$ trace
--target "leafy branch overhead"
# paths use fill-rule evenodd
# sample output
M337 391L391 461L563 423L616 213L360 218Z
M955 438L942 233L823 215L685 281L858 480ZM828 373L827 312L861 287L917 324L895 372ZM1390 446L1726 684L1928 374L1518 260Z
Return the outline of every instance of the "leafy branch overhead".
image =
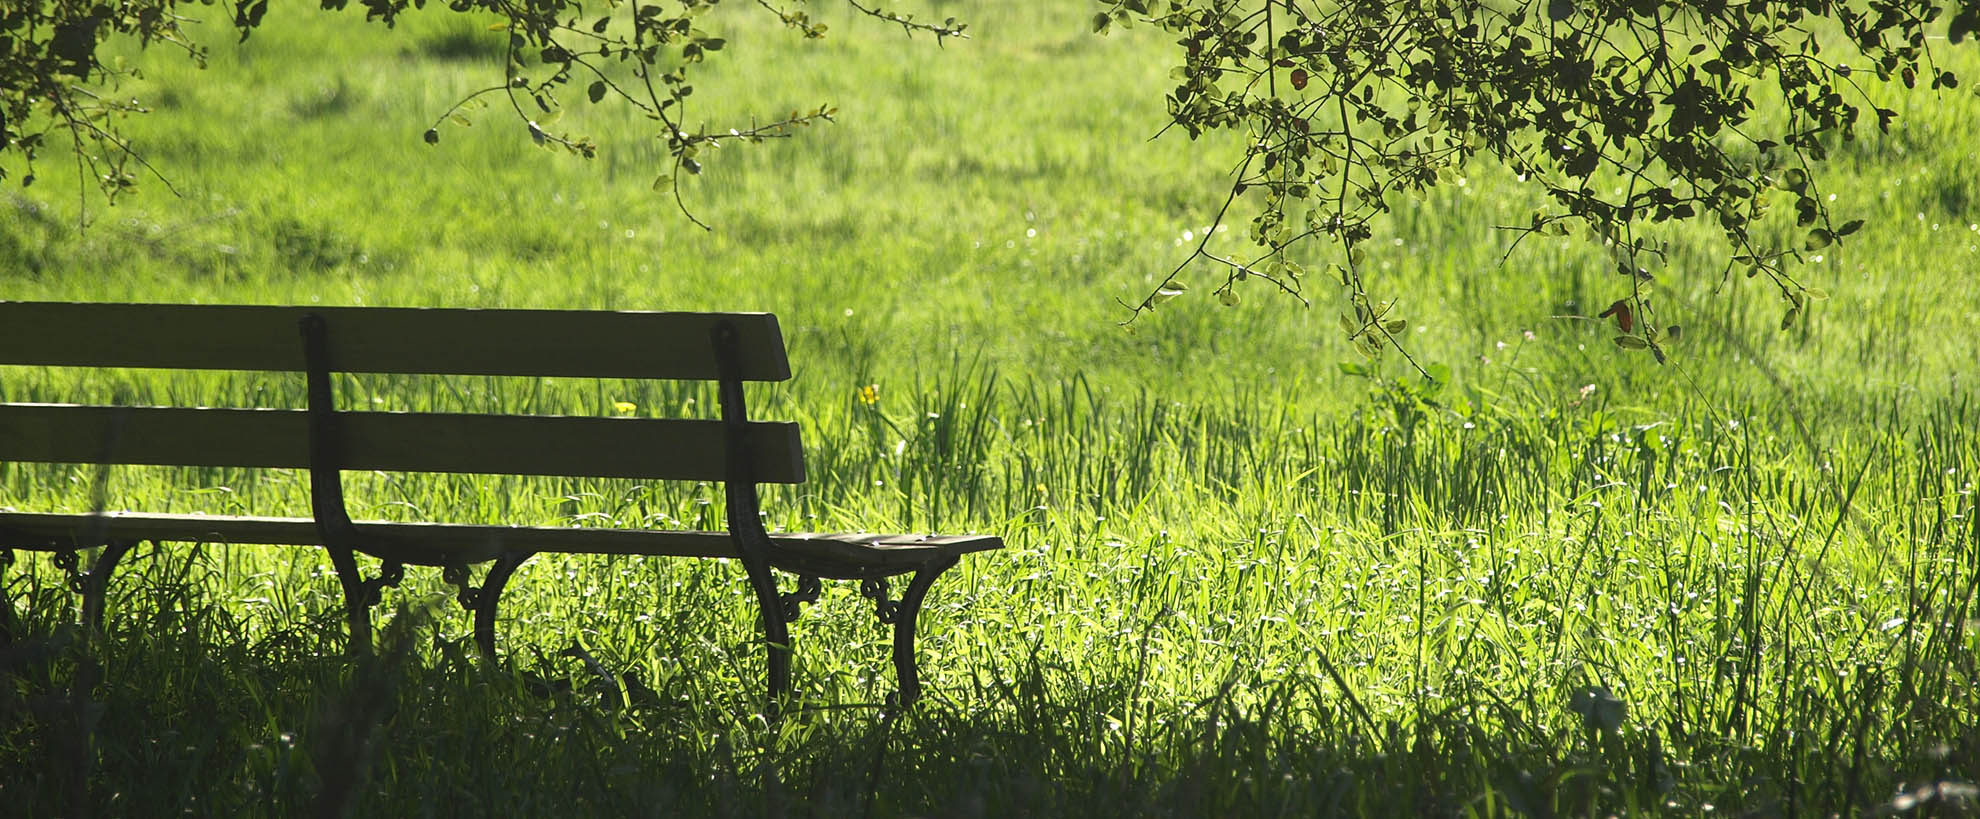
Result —
M1620 345L1663 357L1673 329L1658 326L1646 287L1671 260L1653 225L1694 221L1715 226L1724 237L1719 278L1766 276L1787 300L1787 325L1819 294L1793 277L1793 263L1855 232L1863 223L1832 215L1815 171L1839 141L1851 141L1868 121L1887 132L1896 113L1875 104L1869 87L1888 82L1955 90L1961 81L1934 60L1933 41L1958 43L1980 28L1980 1L1878 0L1704 0L1527 0L1509 3L1346 0L1103 0L1092 24L1098 32L1140 21L1174 36L1181 57L1167 101L1172 124L1194 138L1218 128L1242 132L1247 142L1217 224L1240 205L1251 215L1251 252L1241 256L1211 252L1208 231L1191 254L1133 310L1136 315L1183 290L1178 276L1193 263L1207 262L1220 272L1219 296L1234 304L1236 284L1255 277L1302 298L1309 270L1298 260L1333 259L1324 276L1346 288L1352 309L1342 322L1366 354L1379 354L1405 324L1364 289L1362 250L1400 194L1418 194L1454 178L1482 154L1542 191L1548 204L1523 224L1504 226L1517 236L1583 231L1608 249L1618 278ZM1314 239L1333 248L1295 252Z
M422 135L427 143L437 144L448 121L466 125L468 111L494 98L505 104L534 143L591 158L599 149L591 139L556 127L561 110L581 95L589 104L625 103L651 120L672 161L653 184L680 200L679 175L700 173L703 150L731 142L755 142L789 135L795 128L831 120L835 110L830 105L715 128L693 119L690 100L695 68L727 47L726 39L707 29L720 0L674 0L665 4L622 0L590 4L567 0L451 0L446 8L492 20L489 37L507 37L504 73L442 113ZM192 35L196 20L181 11L212 11L213 3L172 0L29 0L0 14L0 153L12 152L25 160L20 184L33 184L35 163L51 136L66 136L83 180L94 179L110 198L134 186L146 164L141 154L114 126L117 116L146 111L142 102L113 90L121 80L139 78L138 69L100 57L103 44L119 36L146 46L168 44L204 67L207 52ZM803 38L823 38L828 27L807 13L808 0L731 0L730 5L769 15ZM965 36L965 26L951 17L936 24L862 0L844 0L860 14L941 40ZM426 0L356 0L368 19L392 26L403 12L425 8ZM269 11L269 0L240 0L232 4L231 25L245 41ZM352 0L319 0L324 9L343 10Z

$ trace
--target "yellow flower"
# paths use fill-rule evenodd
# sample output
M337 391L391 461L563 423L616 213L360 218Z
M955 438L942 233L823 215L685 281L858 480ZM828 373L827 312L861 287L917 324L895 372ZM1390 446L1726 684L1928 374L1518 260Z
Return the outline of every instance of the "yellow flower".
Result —
M630 414L636 410L637 406L635 403L626 401L618 401L613 403L614 410L621 414Z
M862 404L871 405L876 404L879 400L879 388L877 384L870 384L862 387L858 391L858 399Z

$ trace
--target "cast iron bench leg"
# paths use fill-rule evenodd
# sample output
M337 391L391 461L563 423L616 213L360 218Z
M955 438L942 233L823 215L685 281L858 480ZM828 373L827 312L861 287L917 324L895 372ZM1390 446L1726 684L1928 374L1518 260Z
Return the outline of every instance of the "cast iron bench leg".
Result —
M369 653L372 637L368 602L365 593L363 580L351 549L330 547L328 550L344 596L349 632L348 649L351 654Z
M344 594L350 635L348 651L353 654L370 654L373 639L370 608L381 601L383 587L397 586L404 578L404 565L398 561L384 560L379 577L364 579L356 561L354 550L346 547L326 546Z
M107 543L97 557L88 573L83 576L83 621L91 630L101 631L109 579L116 566L123 556L137 545L138 541L120 540Z
M498 602L506 584L515 571L535 553L524 552L516 554L504 554L491 565L474 600L474 626L475 640L485 662L493 664L496 660L495 643L495 630Z
M744 564L760 608L762 625L766 642L767 686L772 709L789 692L791 672L790 661L791 648L788 628L782 599L778 592L774 575L765 563L745 558Z
M951 557L930 564L917 571L904 593L895 614L893 656L899 687L898 699L900 707L905 708L917 700L920 694L920 684L914 650L918 615L926 594L938 576L958 563L959 557Z
M11 593L6 575L15 563L15 554L12 548L0 547L0 648L13 644L17 629L15 613L13 609Z
M12 645L16 629L15 618L12 605L11 594L0 591L0 595L4 595L6 599L0 599L0 649Z

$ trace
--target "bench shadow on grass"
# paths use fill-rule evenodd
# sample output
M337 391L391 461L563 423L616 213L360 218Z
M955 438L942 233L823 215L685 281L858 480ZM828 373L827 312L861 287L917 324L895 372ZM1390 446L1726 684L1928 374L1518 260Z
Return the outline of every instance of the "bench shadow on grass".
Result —
M479 663L468 642L437 637L426 609L400 607L370 658L346 658L337 612L250 641L237 617L201 599L189 577L163 577L155 564L144 582L127 583L104 636L72 626L73 600L62 587L22 578L16 638L0 654L0 784L15 815L265 815L1120 816L1527 815L1694 812L1713 800L1719 809L1766 815L1891 810L1893 782L1915 783L1896 799L1972 812L1971 786L1944 784L1919 768L1975 771L1976 742L1920 760L1865 761L1812 746L1774 757L1747 747L1749 777L1739 782L1687 782L1656 733L1534 726L1493 696L1402 723L1375 725L1324 679L1260 680L1238 669L1203 703L1135 704L1133 679L1096 679L1037 655L973 672L964 690L934 691L908 714L848 705L789 708L781 719L764 719L752 702L755 679L703 680L657 691L629 673L616 679L582 649L549 656L527 648L494 669Z

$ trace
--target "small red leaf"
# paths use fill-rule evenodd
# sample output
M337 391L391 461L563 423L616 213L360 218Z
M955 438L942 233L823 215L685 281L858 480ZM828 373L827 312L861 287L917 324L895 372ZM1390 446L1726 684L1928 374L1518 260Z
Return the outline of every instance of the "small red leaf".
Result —
M1614 315L1621 331L1625 333L1632 332L1634 321L1633 313L1626 299L1618 299L1598 316L1604 318Z
M1295 90L1303 90L1307 85L1309 76L1305 69L1297 68L1291 72L1290 77L1292 85Z

